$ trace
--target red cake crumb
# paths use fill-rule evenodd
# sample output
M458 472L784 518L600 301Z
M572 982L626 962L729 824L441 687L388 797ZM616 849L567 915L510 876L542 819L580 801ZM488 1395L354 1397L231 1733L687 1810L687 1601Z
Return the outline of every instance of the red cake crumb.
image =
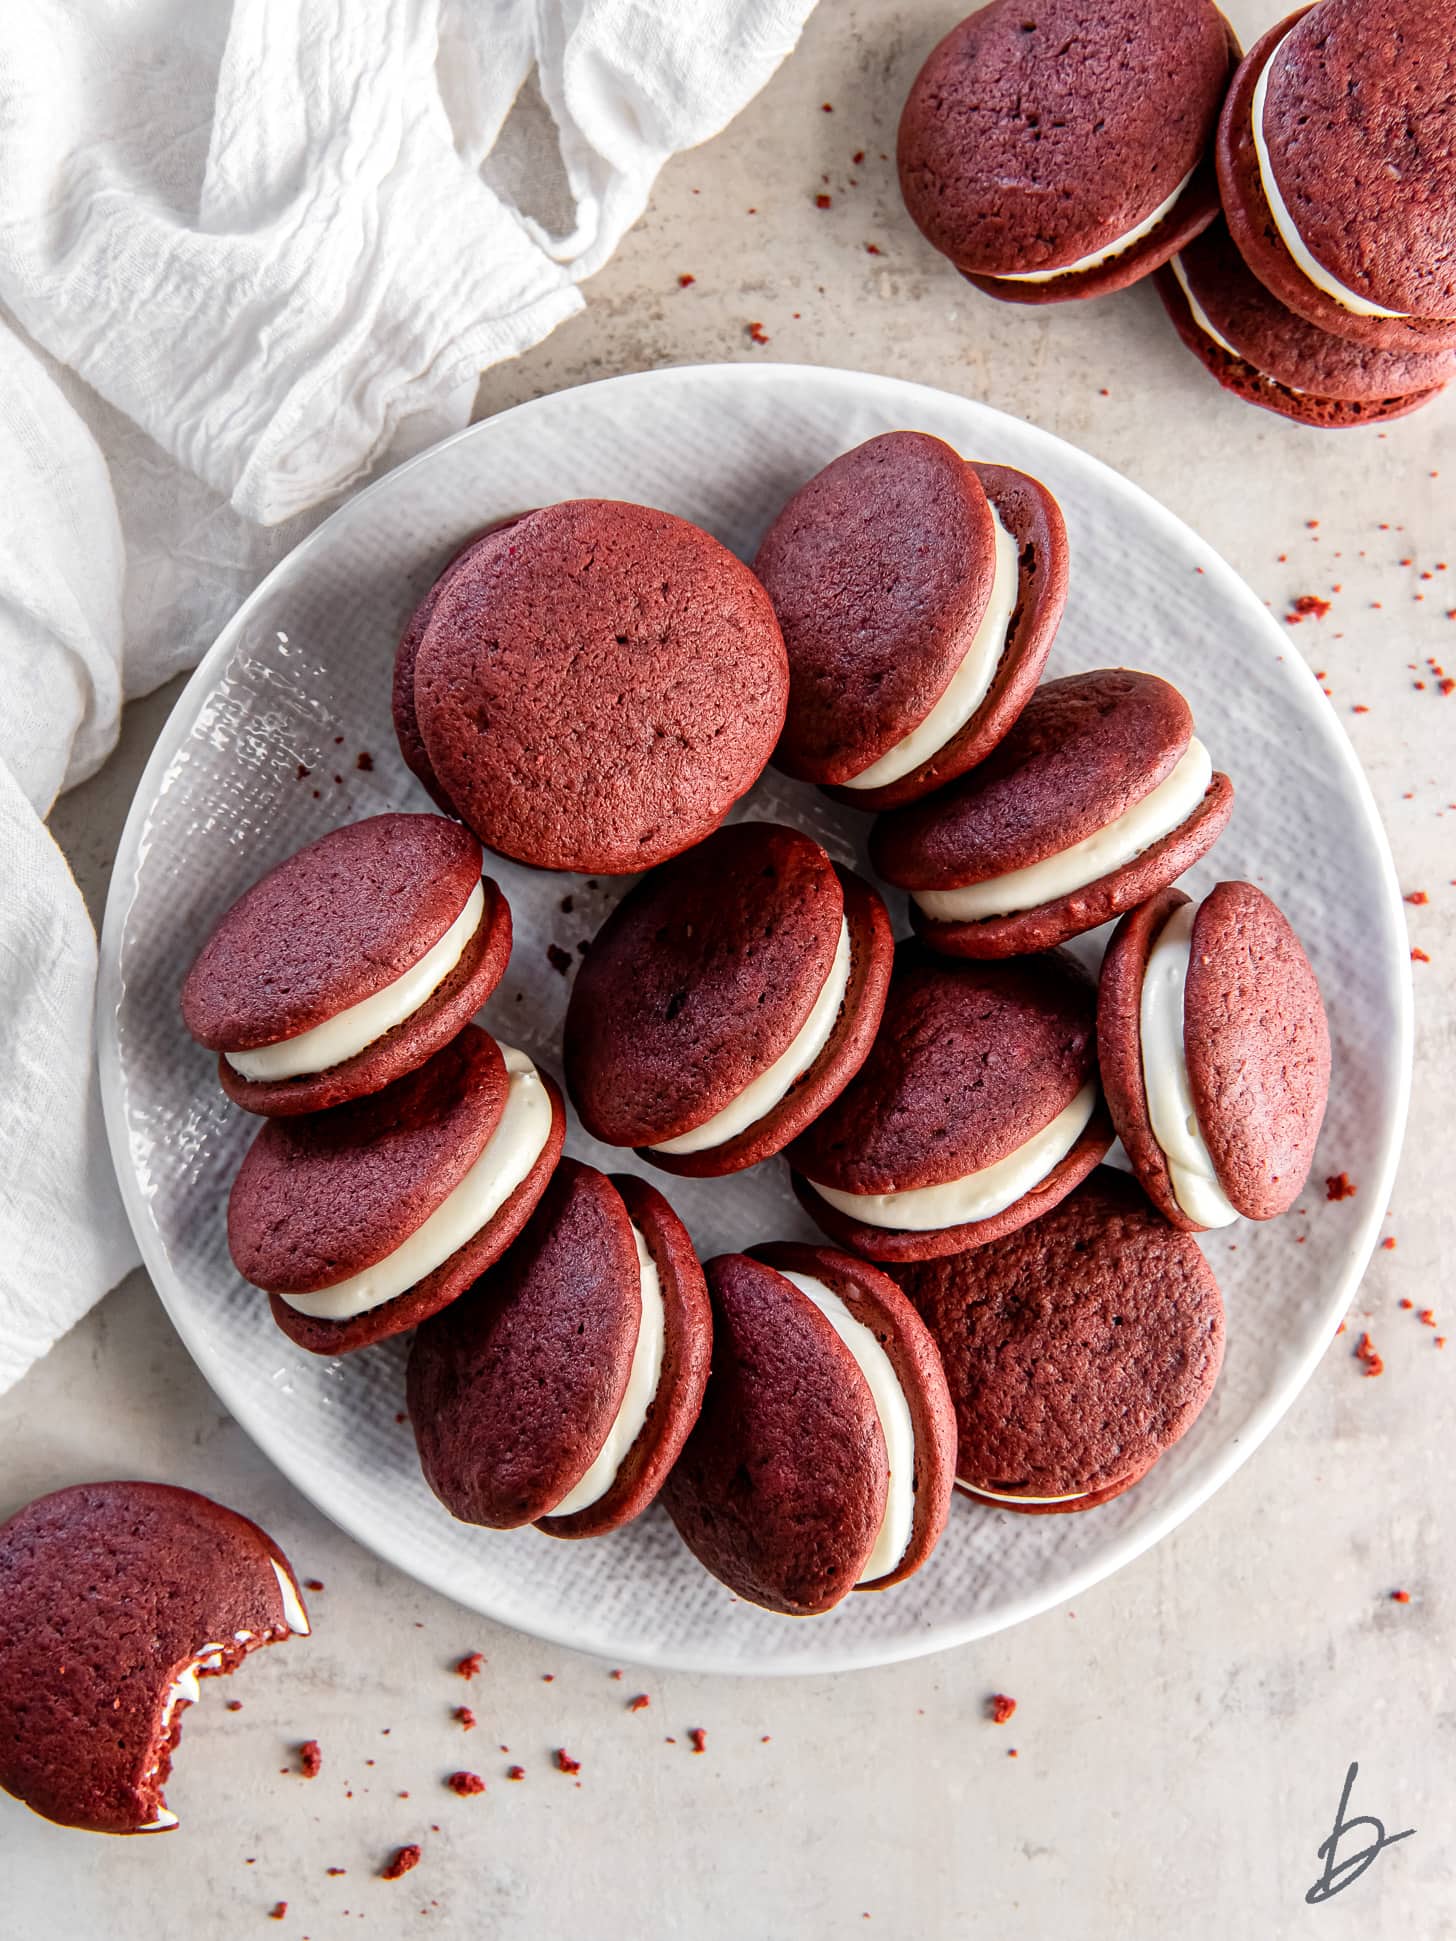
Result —
M1404 900L1412 906L1421 907L1428 905L1430 900L1427 891L1414 891L1406 894Z
M611 1679L615 1681L620 1681L623 1677L623 1673L621 1669L613 1669L608 1674Z
M1305 617L1312 617L1322 620L1331 610L1332 602L1314 594L1303 594L1293 600L1290 611L1285 617L1288 624L1300 624Z
M421 1849L417 1842L399 1847L390 1861L381 1871L380 1878L391 1881L399 1879L416 1867L421 1859Z
M1427 963L1432 961L1429 953L1419 947L1412 947L1410 954L1412 962Z
M696 277L690 273L680 273L678 277L678 283L680 288L687 288L693 286L696 281Z
M555 1674L541 1674L541 1682L550 1683L555 1681Z
M1408 1298L1402 1298L1399 1303L1401 1310L1411 1310L1413 1307L1413 1301Z
M553 942L547 946L546 956L553 969L564 977L571 967L573 960L569 952Z
M323 1592L325 1588L324 1582L316 1578L309 1578L304 1580L304 1587L311 1592L318 1593Z
M1402 1604L1408 1604L1411 1600L1411 1594L1406 1589L1395 1589L1390 1592L1390 1600Z
M761 346L766 345L771 341L761 321L751 321L745 325L746 333L752 343Z
M1353 1355L1363 1364L1364 1374L1368 1377L1375 1377L1383 1373L1383 1360L1376 1350L1368 1332L1362 1331L1357 1340Z
M1429 1308L1419 1311L1418 1317L1419 1321L1425 1325L1435 1328L1436 1324L1434 1314L1432 1309Z
M1328 1176L1325 1181L1326 1195L1328 1201L1335 1202L1344 1200L1354 1196L1358 1190L1355 1183L1351 1181L1347 1173L1343 1171L1336 1175Z
M243 1707L241 1700L231 1699L226 1702L226 1709L233 1712L240 1711Z
M525 1779L525 1769L519 1765L511 1765L505 1773L508 1780L519 1782Z
M467 1706L459 1706L453 1711L453 1716L463 1729L468 1731L475 1728L477 1722L476 1717L472 1709Z
M880 246L872 242L869 242L865 244L866 253L875 256L881 256L883 252Z
M457 1663L454 1669L459 1676L467 1680L473 1679L481 1670L485 1662L483 1654L478 1651L473 1651L462 1657Z
M1004 1694L993 1694L989 1701L989 1715L992 1721L999 1725L1008 1722L1017 1709L1017 1702L1012 1698Z
M706 1749L707 1734L704 1728L694 1727L689 1730L688 1736L693 1754L703 1754Z
M581 1771L581 1764L569 1754L565 1748L557 1748L554 1755L555 1764L557 1769L564 1774L573 1776Z
M331 1866L325 1870L328 1877L340 1877L346 1875L346 1868Z
M317 1776L322 1767L322 1752L318 1740L311 1739L298 1746L299 1770L302 1776L311 1779Z
M269 1912L268 1918L277 1921L283 1920L287 1914L288 1902L279 1900Z
M1395 1236L1388 1236L1381 1243L1383 1250L1390 1251L1396 1250L1397 1242Z
M477 1773L461 1770L450 1775L447 1781L449 1788L458 1796L465 1797L483 1794L486 1790L486 1783Z
M865 159L865 150L854 151L851 159L854 165L861 165Z
M356 757L356 768L362 772L371 772L374 767L373 755L368 751L361 750Z
M296 768L296 779L301 780L305 779L310 775L311 771L308 767L302 764L298 764Z
M827 193L818 193L815 198L815 207L820 210L828 210L832 205L832 197Z
M648 1709L651 1700L647 1694L643 1693L635 1696L627 1702L626 1708L629 1712L636 1713Z
M826 101L821 106L821 112L828 114L833 112L833 105Z

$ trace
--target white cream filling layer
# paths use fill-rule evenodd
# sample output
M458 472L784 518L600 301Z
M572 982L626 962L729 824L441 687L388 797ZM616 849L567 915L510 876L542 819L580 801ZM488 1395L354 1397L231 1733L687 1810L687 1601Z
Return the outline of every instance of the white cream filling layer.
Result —
M851 965L851 948L847 922L842 918L838 943L828 976L805 1022L785 1052L714 1116L688 1132L649 1148L668 1155L696 1153L728 1142L774 1109L796 1082L823 1053L835 1026L847 989Z
M817 1194L844 1214L872 1227L921 1232L987 1219L1009 1207L1048 1177L1077 1143L1096 1109L1099 1088L1090 1079L1068 1106L1037 1134L1000 1160L969 1175L940 1184L878 1194L853 1194L811 1181Z
M1092 1492L1075 1492L1053 1496L1033 1496L1022 1494L1002 1494L990 1491L958 1478L961 1487L978 1498L997 1503L1042 1505L1081 1500Z
M1149 954L1140 996L1141 1059L1150 1122L1154 1137L1167 1160L1174 1197L1185 1214L1203 1228L1222 1228L1240 1218L1221 1186L1199 1127L1188 1070L1184 1040L1185 991L1197 905L1181 906L1165 924Z
M1286 34L1266 62L1256 84L1251 111L1252 133L1263 191L1276 228L1290 255L1307 280L1351 314L1367 317L1400 319L1410 314L1380 306L1349 289L1320 264L1304 242L1278 186L1264 133L1265 106L1271 72L1288 38Z
M1095 268L1121 254L1149 235L1171 211L1191 182L1194 170L1190 170L1170 194L1140 223L1107 246L1072 262L1048 270L998 275L995 280L1026 283L1042 283Z
M874 789L902 779L934 756L965 726L985 699L1000 663L1019 590L1019 556L1017 546L992 503L995 555L993 585L983 614L969 648L942 694L920 724L868 767L842 784L849 789Z
M854 1317L840 1296L816 1278L787 1270L780 1270L825 1316L855 1360L867 1384L881 1427L887 1452L888 1484L885 1510L877 1536L858 1582L867 1585L887 1575L899 1565L912 1541L915 1499L914 1476L915 1452L913 1422L909 1404L889 1356L872 1330Z
M312 1630L295 1582L279 1563L273 1558L272 1563L283 1606L285 1620L290 1631L296 1635L309 1636Z
M1193 292L1179 256L1175 256L1171 261L1171 268L1182 290L1194 322L1201 331L1227 353L1243 362L1249 361L1214 326Z
M1089 837L1039 862L978 883L943 891L913 891L913 900L927 917L937 921L968 922L1021 912L1064 897L1120 869L1173 832L1193 813L1209 787L1212 775L1211 756L1196 736L1168 776L1150 793Z
M379 991L292 1038L252 1050L225 1053L228 1063L241 1077L256 1082L272 1082L327 1070L353 1057L418 1011L453 971L482 923L484 906L483 886L478 881L456 919L435 944L399 977Z
M420 1282L478 1233L491 1220L532 1169L548 1141L552 1118L551 1100L532 1062L523 1052L500 1045L509 1076L507 1098L500 1122L470 1170L430 1217L379 1263L321 1290L282 1295L290 1307L313 1318L342 1322L374 1309Z
M624 1395L615 1419L597 1456L575 1487L548 1513L552 1516L569 1516L596 1504L616 1482L620 1469L643 1427L660 1382L665 1352L666 1314L658 1269L644 1238L634 1222L632 1229L637 1253L641 1294L641 1320Z

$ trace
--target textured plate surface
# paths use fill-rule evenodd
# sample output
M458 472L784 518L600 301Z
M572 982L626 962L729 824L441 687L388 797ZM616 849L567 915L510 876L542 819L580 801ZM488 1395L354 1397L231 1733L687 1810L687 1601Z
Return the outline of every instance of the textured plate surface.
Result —
M745 365L685 368L609 380L506 411L404 465L345 506L274 571L225 629L179 700L140 785L118 855L103 935L99 1014L103 1098L116 1165L145 1260L178 1331L221 1400L296 1484L355 1538L419 1579L502 1623L621 1662L747 1672L817 1672L891 1661L988 1634L1080 1592L1154 1543L1206 1499L1258 1445L1307 1379L1332 1337L1373 1248L1397 1156L1411 1069L1409 966L1398 888L1367 785L1319 688L1255 596L1190 530L1126 480L1051 435L971 401L900 381L832 370ZM1201 736L1239 791L1230 829L1184 885L1197 895L1222 876L1255 880L1283 906L1308 949L1327 997L1335 1053L1330 1108L1308 1192L1287 1219L1207 1240L1228 1306L1228 1352L1219 1388L1192 1433L1138 1488L1086 1516L1021 1518L958 1500L941 1550L921 1574L888 1594L853 1596L827 1617L792 1622L739 1603L694 1564L660 1510L596 1543L484 1532L453 1523L422 1483L402 1409L404 1351L397 1341L332 1364L292 1348L227 1259L223 1214L229 1182L253 1128L218 1092L211 1059L184 1035L176 995L193 952L220 911L270 864L342 820L391 808L430 806L399 759L389 718L391 654L407 614L440 566L475 528L511 512L571 495L635 498L699 522L746 559L782 501L834 454L900 426L939 434L969 457L1012 464L1043 478L1063 503L1071 544L1071 597L1047 674L1112 663L1146 668L1173 679L1191 699ZM557 1072L567 983L547 959L550 943L574 953L626 886L497 866L517 928L514 958L482 1021ZM675 1180L656 1174L705 1254L771 1239L814 1237L777 1160L729 1181ZM797 822L861 869L867 821L770 772L739 812ZM637 1162L597 1146L572 1124L566 1150L616 1170ZM1327 1207L1322 1178L1345 1170L1361 1184L1356 1202ZM908 929L901 898L890 895L897 933ZM1101 955L1102 934L1082 941L1089 962Z

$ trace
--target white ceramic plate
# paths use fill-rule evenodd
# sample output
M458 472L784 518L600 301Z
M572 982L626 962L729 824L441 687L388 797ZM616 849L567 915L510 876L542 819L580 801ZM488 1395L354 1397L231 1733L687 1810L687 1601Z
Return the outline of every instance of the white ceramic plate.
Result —
M143 778L120 846L104 929L99 1009L102 1088L115 1162L143 1255L176 1327L219 1398L299 1488L362 1544L468 1607L550 1641L640 1664L747 1672L820 1672L905 1658L991 1633L1074 1595L1145 1550L1200 1505L1267 1436L1328 1345L1372 1250L1396 1160L1410 1072L1409 967L1397 883L1367 786L1318 686L1251 591L1186 527L1121 477L1046 433L966 399L885 378L822 369L733 365L625 376L530 403L476 426L405 465L347 504L274 571L221 634L180 699ZM1123 663L1167 675L1190 697L1200 734L1238 789L1233 823L1190 885L1248 876L1275 896L1307 944L1329 1003L1335 1058L1330 1110L1303 1213L1209 1239L1228 1309L1228 1348L1220 1385L1192 1432L1134 1491L1085 1516L1021 1518L958 1500L941 1550L921 1574L888 1594L853 1596L826 1617L791 1622L740 1603L698 1568L658 1509L606 1540L580 1543L478 1530L452 1521L422 1483L403 1409L404 1346L398 1341L331 1364L291 1346L229 1264L224 1235L225 1194L255 1125L221 1098L211 1062L182 1031L176 997L187 964L218 914L270 864L341 821L391 808L429 806L397 755L389 708L392 654L405 617L445 560L476 527L505 513L571 496L620 497L658 505L700 523L746 559L788 493L837 453L897 426L937 433L969 456L1028 468L1057 492L1071 533L1071 595L1050 671ZM567 986L545 954L591 935L621 889L499 865L517 926L514 959L484 1021L555 1068ZM772 1238L811 1236L777 1161L726 1182L659 1178L707 1254ZM862 859L867 821L770 772L739 812L802 823L843 860ZM1358 1201L1330 1207L1318 1181L1342 1169L1360 1180ZM602 1165L633 1165L571 1128L567 1149Z

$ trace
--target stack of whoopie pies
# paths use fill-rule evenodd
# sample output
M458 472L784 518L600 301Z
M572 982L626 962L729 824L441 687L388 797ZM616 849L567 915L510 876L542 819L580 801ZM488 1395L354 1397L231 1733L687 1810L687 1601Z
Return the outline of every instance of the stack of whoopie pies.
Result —
M1078 0L990 0L933 50L910 91L900 123L898 163L905 206L924 234L978 289L1008 302L1043 303L1101 295L1151 275L1180 338L1224 389L1303 425L1337 429L1399 417L1430 401L1456 374L1456 95L1452 85L1453 22L1446 0L1324 0L1296 11L1258 40L1246 58L1211 0L1109 0L1090 10Z
M349 1355L411 1330L406 1397L425 1480L454 1517L579 1540L618 1530L659 1497L691 1551L738 1596L797 1615L903 1581L932 1555L956 1484L996 1513L1085 1511L1132 1486L1196 1419L1220 1368L1223 1307L1196 1233L1288 1209L1308 1174L1329 1078L1329 1041L1315 978L1287 921L1252 884L1222 882L1196 906L1173 884L1222 833L1234 796L1176 688L1151 674L1116 667L1042 681L1067 594L1068 540L1058 504L1040 482L907 429L872 438L804 482L768 525L752 571L682 519L605 500L547 506L486 529L452 559L412 616L395 657L393 704L402 752L441 812L378 815L337 829L277 865L221 916L184 982L181 1011L233 1101L261 1121L233 1183L226 1217L232 1258L290 1340L316 1355ZM611 1176L563 1155L568 1112L552 1076L472 1020L505 972L512 926L485 849L538 868L635 876L588 947L566 1004L561 1047L565 1086L585 1131L665 1174L715 1179L781 1158L800 1201L832 1245L804 1246L756 1233L704 1266L668 1198L634 1171ZM868 852L882 882L907 892L911 936L896 942L883 893L798 828L722 818L769 761L874 818ZM1138 257L1172 246L1207 214L1205 110L1185 98L1149 181L1118 207ZM1229 60L1219 16L1196 6L1180 53L1213 86ZM1120 917L1098 983L1062 946ZM1163 165L1192 180L1150 226L1140 200L1168 201ZM1101 1165L1119 1135L1136 1178ZM1068 246L1094 252L1095 221Z

